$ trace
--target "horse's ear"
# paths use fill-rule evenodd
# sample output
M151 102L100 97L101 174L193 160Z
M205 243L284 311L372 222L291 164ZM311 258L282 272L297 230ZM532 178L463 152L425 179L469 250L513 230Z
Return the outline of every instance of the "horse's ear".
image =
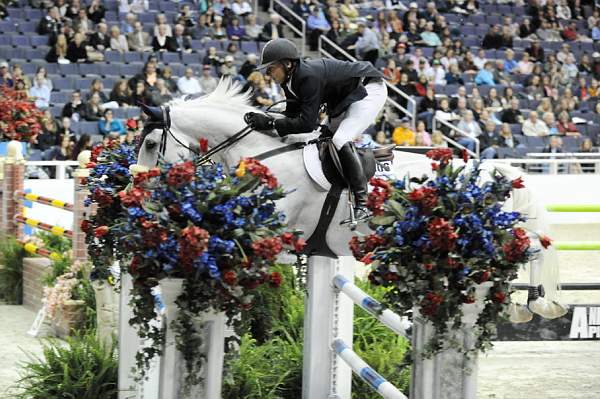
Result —
M161 107L154 107L146 105L147 104L140 103L140 106L143 112L149 117L152 122L164 122L164 116L163 111Z

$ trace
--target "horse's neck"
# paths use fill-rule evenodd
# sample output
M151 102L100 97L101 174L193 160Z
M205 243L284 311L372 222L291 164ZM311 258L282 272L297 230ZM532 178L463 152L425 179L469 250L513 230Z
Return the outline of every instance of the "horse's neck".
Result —
M186 132L190 132L191 139L196 142L201 138L208 138L211 148L243 129L247 126L243 119L243 115L247 112L256 110L251 107L244 109L234 108L223 106L209 105L194 110L194 115L202 115L205 117L199 118L189 117L188 113L186 118L177 118L172 120L179 120L183 121L180 131ZM256 156L263 153L284 145L280 139L269 136L256 131L252 131L241 140L217 154L215 158L223 163L228 167L237 164L241 158ZM206 115L212 116L208 119Z

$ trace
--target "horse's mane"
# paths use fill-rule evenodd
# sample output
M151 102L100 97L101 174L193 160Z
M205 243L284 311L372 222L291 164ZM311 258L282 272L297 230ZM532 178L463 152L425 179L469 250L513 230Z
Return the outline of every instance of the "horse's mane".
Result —
M202 105L218 105L222 107L225 106L233 108L250 107L250 91L242 92L242 87L239 82L233 81L228 77L224 78L221 78L215 90L209 94L190 100L186 100L183 98L173 100L168 104L193 108Z

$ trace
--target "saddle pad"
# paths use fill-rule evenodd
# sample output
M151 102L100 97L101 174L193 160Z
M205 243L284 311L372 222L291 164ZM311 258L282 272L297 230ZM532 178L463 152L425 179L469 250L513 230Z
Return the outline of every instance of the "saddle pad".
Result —
M327 179L324 174L322 167L321 161L319 157L319 150L317 144L310 144L305 146L303 150L303 156L304 164L306 171L311 178L322 190L326 192L331 189L331 183Z

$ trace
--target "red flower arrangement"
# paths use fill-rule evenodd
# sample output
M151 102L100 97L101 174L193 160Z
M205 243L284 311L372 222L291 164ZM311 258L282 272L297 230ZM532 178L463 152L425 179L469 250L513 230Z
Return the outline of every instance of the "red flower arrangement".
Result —
M42 130L43 113L36 107L34 103L26 98L16 91L3 86L0 90L0 133L2 141L14 140L26 142L35 143L37 136Z

